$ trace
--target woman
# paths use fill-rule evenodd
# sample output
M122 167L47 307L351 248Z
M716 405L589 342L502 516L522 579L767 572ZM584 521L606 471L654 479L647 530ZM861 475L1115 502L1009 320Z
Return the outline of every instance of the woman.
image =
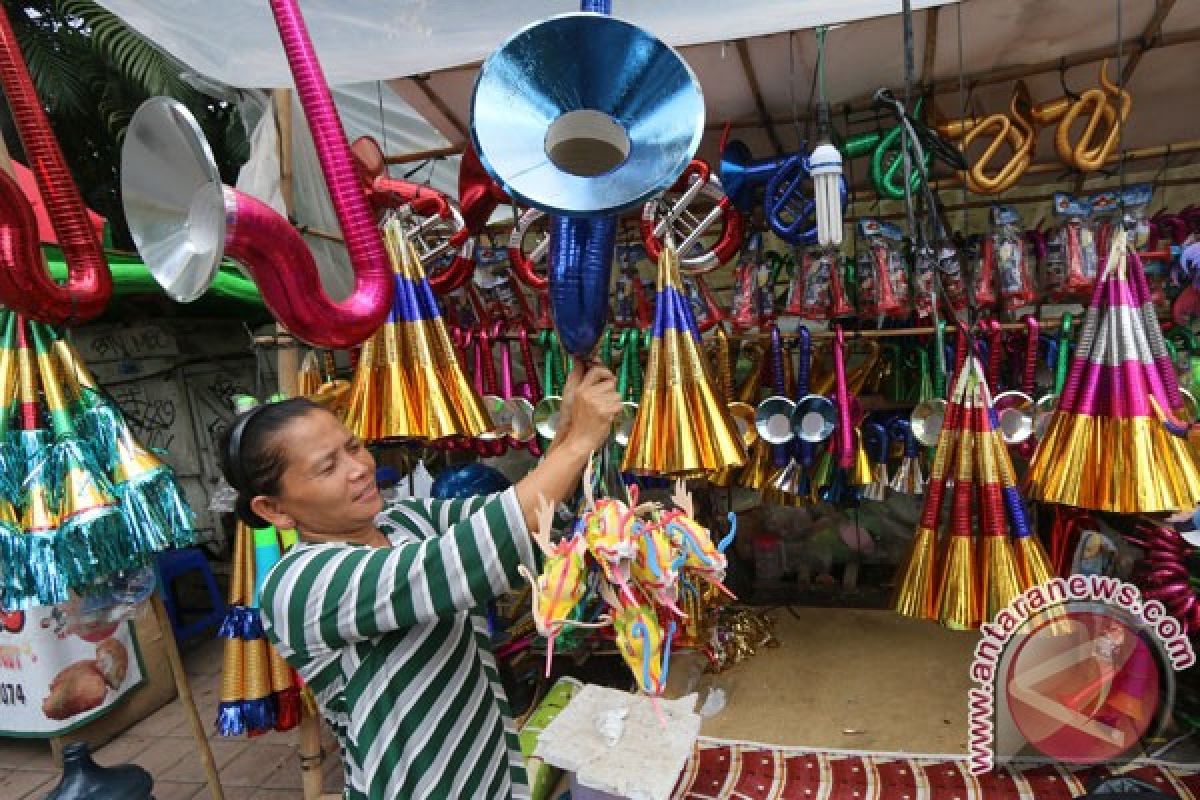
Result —
M378 800L528 797L523 761L493 656L489 651L486 620L476 609L520 584L518 566L535 567L529 532L541 499L555 505L572 495L591 453L603 445L621 404L612 372L595 367L573 370L564 388L560 430L544 460L513 488L494 495L455 500L405 500L382 513L373 457L331 414L302 399L260 406L238 417L222 441L223 472L238 494L237 513L249 526L299 530L301 541L267 575L260 598L267 636L313 690L343 749L347 798Z

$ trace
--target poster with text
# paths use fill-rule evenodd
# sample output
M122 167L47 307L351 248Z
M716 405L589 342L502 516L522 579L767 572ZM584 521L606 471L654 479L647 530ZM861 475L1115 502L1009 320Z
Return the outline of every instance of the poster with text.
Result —
M144 682L144 670L131 621L125 621L84 628L75 624L57 607L39 607L25 611L0 612L0 737L49 737L64 734L101 716L127 694Z

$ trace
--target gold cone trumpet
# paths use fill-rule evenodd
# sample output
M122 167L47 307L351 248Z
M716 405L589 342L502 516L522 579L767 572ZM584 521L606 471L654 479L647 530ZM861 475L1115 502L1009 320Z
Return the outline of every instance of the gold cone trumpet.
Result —
M727 403L719 400L708 367L699 350L699 337L686 300L681 292L677 257L672 247L665 247L659 259L658 294L654 335L650 350L643 393L621 468L634 474L685 476L700 475L743 464L746 458L744 445L730 416Z
M347 403L347 426L365 440L406 439L434 441L456 436L477 437L492 427L481 399L466 378L424 274L419 257L397 221L386 223L384 240L397 278L396 308L383 327L364 344Z

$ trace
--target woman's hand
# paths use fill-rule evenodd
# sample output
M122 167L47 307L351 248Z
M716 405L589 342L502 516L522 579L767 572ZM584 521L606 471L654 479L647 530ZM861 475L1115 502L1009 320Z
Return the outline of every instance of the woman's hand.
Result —
M594 365L585 370L577 361L564 385L559 421L560 428L555 437L555 443L571 447L583 453L589 453L602 447L610 434L613 421L622 409L622 402L616 387L616 378L607 368Z
M610 434L613 421L622 407L613 374L601 366L592 366L586 370L576 365L565 382L558 429L550 449L540 463L516 485L516 494L528 528L533 531L538 525L538 510L544 502L555 508L573 493L592 453L602 447Z

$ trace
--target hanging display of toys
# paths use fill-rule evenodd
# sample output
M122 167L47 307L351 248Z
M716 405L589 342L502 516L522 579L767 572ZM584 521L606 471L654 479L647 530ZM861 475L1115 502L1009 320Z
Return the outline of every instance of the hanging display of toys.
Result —
M1190 446L1163 421L1164 416L1184 413L1183 401L1137 253L1129 249L1126 231L1115 230L1102 274L1097 281L1065 383L1030 466L1028 491L1033 499L1088 509L1126 513L1148 513L1189 510L1200 504L1200 470Z
M537 530L532 532L546 560L539 576L534 576L524 567L520 568L533 588L533 612L536 629L547 641L547 675L555 640L567 628L612 628L618 649L642 692L657 697L665 690L673 638L681 625L694 624L710 610L695 603L698 583L709 584L728 594L722 583L726 566L725 552L736 534L736 515L729 514L731 531L716 545L707 530L695 522L692 498L679 481L671 498L675 507L669 510L659 503L638 504L636 487L631 487L631 507L613 498L595 498L592 493L593 475L584 475L585 507L566 537L551 543L553 509L543 502L538 514ZM680 604L692 607L685 613Z
M286 532L282 538L274 528L252 530L238 522L234 539L228 610L217 634L225 639L219 704L214 728L220 736L261 735L271 730L286 731L296 727L303 712L299 678L267 640L258 610L259 590L267 572L297 538L295 532Z
M859 304L859 312L868 316L893 317L905 317L911 313L908 273L903 250L903 233L897 226L874 219L861 219L857 227L860 240L859 257L857 265Z
M1008 113L997 113L982 118L972 117L938 123L935 127L939 133L958 143L965 155L976 140L987 143L968 169L957 172L959 178L973 194L993 195L1005 192L1016 184L1031 164L1036 143L1036 130L1029 92L1023 81L1017 81L1012 92ZM1006 151L1009 159L998 166L992 166ZM990 135L990 140L983 138Z
M622 465L624 471L654 475L692 476L741 465L746 459L742 438L737 433L726 404L718 399L708 364L700 352L700 336L688 302L682 293L677 256L669 246L659 257L655 320L642 393Z
M993 615L1024 590L1050 579L1049 560L1031 527L1007 452L997 430L998 422L981 362L973 355L967 355L956 375L937 445L919 525L908 556L898 574L894 608L903 615L934 620L954 629L972 629ZM947 499L950 503L945 537L939 550L938 533Z
M1031 119L1039 126L1057 125L1054 141L1055 150L1061 162L1083 173L1092 172L1102 169L1114 153L1120 139L1121 130L1132 109L1132 97L1128 90L1112 83L1108 78L1109 58L1101 62L1099 73L1100 88L1091 88L1078 95L1066 94L1062 97L1036 104L1030 110ZM1075 121L1087 119L1081 139L1072 146L1071 135Z
M0 449L5 501L0 513L0 604L5 609L66 603L70 592L83 593L107 575L148 565L159 550L193 543L192 516L170 469L137 441L117 407L105 397L69 342L49 327L4 310L0 343L0 391L15 400L0 422L4 442Z
M387 250L394 272L396 302L387 322L362 345L354 377L346 420L347 426L366 441L407 439L435 441L458 436L477 436L494 428L480 398L467 379L449 337L436 300L424 276L416 252L395 220L384 225Z

